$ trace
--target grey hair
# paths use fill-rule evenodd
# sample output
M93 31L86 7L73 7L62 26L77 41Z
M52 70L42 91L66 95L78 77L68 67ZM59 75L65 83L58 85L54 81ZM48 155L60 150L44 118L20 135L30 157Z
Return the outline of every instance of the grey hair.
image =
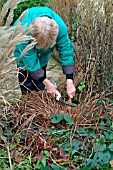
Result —
M50 48L54 46L56 44L56 40L58 33L58 24L52 19L48 17L44 16L45 17L39 17L34 20L31 25L32 25L33 29L31 32L31 36L32 36L36 39L37 43L37 47L40 48L46 49L50 47Z

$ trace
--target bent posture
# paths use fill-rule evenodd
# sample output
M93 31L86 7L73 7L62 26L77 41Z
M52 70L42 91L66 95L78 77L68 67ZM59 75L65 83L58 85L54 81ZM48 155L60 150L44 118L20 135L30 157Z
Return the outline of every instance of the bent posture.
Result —
M33 7L28 9L26 14L22 21L21 20L21 25L25 27L30 27L28 26L32 25L33 29L30 33L32 37L36 39L37 44L31 49L24 54L23 56L19 58L22 52L26 47L28 45L32 42L28 41L24 43L16 45L14 55L17 62L17 66L19 67L19 81L22 94L24 94L28 91L37 90L43 90L46 85L47 92L51 94L55 97L57 86L56 86L49 81L46 77L46 66L54 48L55 46L59 54L60 60L62 67L63 72L66 76L67 91L69 98L73 98L75 92L75 88L73 83L74 63L74 50L73 45L69 38L68 34L68 30L66 25L60 16L48 7ZM15 25L16 25L19 19L15 22L14 26Z

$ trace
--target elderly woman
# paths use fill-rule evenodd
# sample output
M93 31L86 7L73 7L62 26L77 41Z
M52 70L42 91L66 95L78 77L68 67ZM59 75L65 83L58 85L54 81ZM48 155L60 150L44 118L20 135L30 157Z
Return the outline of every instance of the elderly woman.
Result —
M30 43L28 40L28 42L16 45L14 55L16 59L17 63L17 65L20 69L19 76L19 81L22 93L23 94L24 94L29 91L38 90L42 90L46 87L48 93L52 94L53 97L55 97L57 86L50 82L46 77L46 66L54 48L55 46L59 54L60 60L62 67L63 72L66 76L67 93L70 98L74 98L73 97L75 93L75 88L73 83L74 63L74 52L73 45L69 38L68 34L68 30L66 25L59 15L54 12L54 11L47 7L33 7L28 9L26 14L22 21L21 20L21 25L24 26L28 27L31 25L33 26L33 30L30 32L31 36L35 38L37 43L33 48L28 51L19 59L19 57L22 52L25 48ZM19 19L15 22L14 26L15 25L16 25Z

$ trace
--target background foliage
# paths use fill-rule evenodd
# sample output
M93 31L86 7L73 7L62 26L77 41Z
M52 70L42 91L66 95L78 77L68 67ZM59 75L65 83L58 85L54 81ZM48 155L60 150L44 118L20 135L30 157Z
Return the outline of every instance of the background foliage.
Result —
M34 7L37 6L46 6L46 4L51 0L42 0L44 1L40 0L29 0L31 1L28 0L19 4L18 5L14 12L14 17L13 21L14 23L16 19L20 16L22 12L26 10L28 8Z

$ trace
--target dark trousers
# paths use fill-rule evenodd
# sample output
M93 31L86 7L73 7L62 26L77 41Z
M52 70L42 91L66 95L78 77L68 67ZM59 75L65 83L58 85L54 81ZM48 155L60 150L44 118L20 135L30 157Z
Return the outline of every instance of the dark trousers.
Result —
M29 72L25 70L20 69L19 72L18 77L21 90L22 94L24 94L28 93L32 91L37 91L46 89L45 88L45 87L41 80L42 79L36 80L32 79L32 78ZM45 74L44 76L46 77L46 70L47 65L41 68L44 70L44 74Z

